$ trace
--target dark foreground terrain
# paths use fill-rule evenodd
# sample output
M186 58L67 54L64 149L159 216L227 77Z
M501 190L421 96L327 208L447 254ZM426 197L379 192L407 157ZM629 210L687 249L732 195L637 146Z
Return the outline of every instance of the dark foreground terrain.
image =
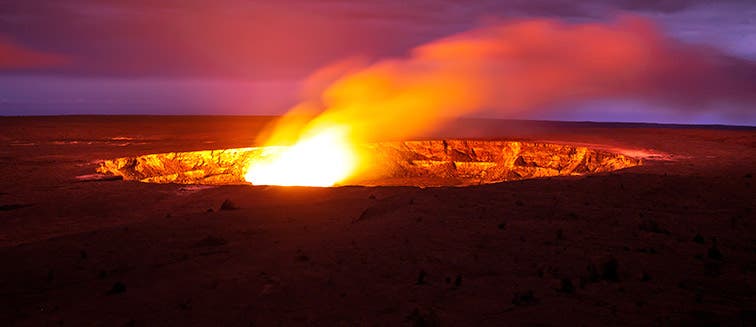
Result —
M307 188L154 184L118 181L81 182L74 177L94 173L98 160L151 153L251 146L266 118L199 117L51 117L47 118L0 118L0 321L13 325L130 325L447 325L756 325L756 236L754 174L756 170L756 130L658 126L489 121L463 121L437 135L486 139L529 140L600 145L644 157L644 165L596 176L547 178L459 188L369 187Z

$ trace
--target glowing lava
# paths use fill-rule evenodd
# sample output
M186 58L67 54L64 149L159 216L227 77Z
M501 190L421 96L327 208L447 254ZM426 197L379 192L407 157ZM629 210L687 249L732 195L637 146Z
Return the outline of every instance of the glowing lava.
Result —
M266 147L268 153L263 153L264 157L249 164L244 177L247 182L257 185L306 186L314 186L325 187L332 186L348 178L356 168L356 157L353 147L349 141L345 131L339 128L330 128L303 139L291 146L273 147Z

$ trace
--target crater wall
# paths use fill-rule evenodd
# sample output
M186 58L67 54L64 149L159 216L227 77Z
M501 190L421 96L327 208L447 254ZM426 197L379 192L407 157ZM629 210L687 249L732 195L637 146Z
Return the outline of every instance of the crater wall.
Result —
M593 174L612 171L640 165L642 160L618 153L581 146L547 143L510 141L456 140L433 140L425 141L387 142L366 144L361 147L365 170L343 184L362 185L401 185L434 186L451 185L460 186L543 177ZM251 162L283 150L285 147L254 147L244 148L151 154L102 161L98 169L99 173L121 176L125 179L151 183L206 184L246 184L243 177L247 166Z

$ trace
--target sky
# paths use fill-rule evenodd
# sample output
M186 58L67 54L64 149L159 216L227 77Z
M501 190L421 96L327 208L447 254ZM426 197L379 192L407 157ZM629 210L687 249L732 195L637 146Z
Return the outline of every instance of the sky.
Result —
M696 44L739 62L747 71L756 66L756 4L751 0L583 0L496 0L482 1L439 0L375 1L341 0L308 1L302 0L167 0L159 1L137 0L0 0L0 115L111 114L226 114L257 115L280 114L299 101L302 85L313 72L332 63L355 57L377 60L407 57L417 46L495 22L544 18L575 24L610 21L628 15L649 20L672 41ZM751 99L734 101L725 98L706 104L691 102L662 103L631 95L620 98L597 97L576 103L556 103L553 110L521 111L516 114L481 111L476 115L500 118L714 124L756 125L756 104ZM756 91L756 73L747 78L738 77L736 88Z

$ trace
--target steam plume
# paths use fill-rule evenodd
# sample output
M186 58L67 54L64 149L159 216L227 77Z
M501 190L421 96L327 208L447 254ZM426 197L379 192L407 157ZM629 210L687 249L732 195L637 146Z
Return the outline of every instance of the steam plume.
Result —
M331 125L345 126L353 137L364 139L394 139L417 135L436 127L447 120L484 109L502 114L515 114L555 105L597 98L628 97L698 106L717 101L756 103L756 71L754 63L736 60L708 47L685 44L667 38L649 21L633 17L623 17L609 23L570 24L548 19L522 20L480 28L431 42L413 49L408 57L382 60L369 64L350 63L327 67L313 76L305 94L305 100L285 117L269 139L269 143L289 142L299 130L306 134Z

